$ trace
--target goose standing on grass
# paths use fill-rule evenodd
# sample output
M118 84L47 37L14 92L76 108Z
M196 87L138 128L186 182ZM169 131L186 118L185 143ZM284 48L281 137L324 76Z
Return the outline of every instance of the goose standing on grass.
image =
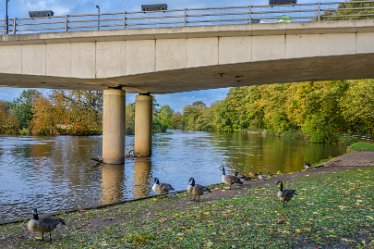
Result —
M186 189L187 193L187 194L191 196L192 195L192 191L194 184L195 186L195 181L193 177L191 177L188 182L190 184L188 184Z
M304 161L304 167L305 169L309 169L312 168L312 164L306 161Z
M200 201L200 196L204 194L204 192L211 192L211 191L208 187L197 184L195 184L195 179L191 177L189 180L189 184L190 183L187 187L187 192L192 196L194 201Z
M282 181L278 181L277 184L277 185L280 184L280 188L277 194L277 196L283 203L283 207L285 207L287 206L287 202L291 200L292 199L295 194L296 196L296 190L290 189L284 189Z
M257 174L257 179L262 180L263 180L267 179L267 175L263 174L261 173L263 172L261 172Z
M169 184L165 183L160 183L158 178L154 178L154 183L152 187L152 189L155 193L160 194L168 194L169 192L170 191L175 189Z
M240 179L240 180L249 181L251 180L251 177L247 176L243 174L241 174L237 171L235 171L234 175Z
M230 186L230 190L231 190L231 186L234 184L238 184L242 185L243 183L238 177L229 175L226 175L224 166L221 167L222 171L222 175L221 178L222 182Z
M27 227L30 232L37 232L42 234L42 240L44 240L44 233L49 233L50 241L52 241L52 239L51 232L57 227L61 225L66 225L63 219L59 218L55 218L46 216L41 216L39 217L37 209L34 209L33 214L33 218L28 222Z

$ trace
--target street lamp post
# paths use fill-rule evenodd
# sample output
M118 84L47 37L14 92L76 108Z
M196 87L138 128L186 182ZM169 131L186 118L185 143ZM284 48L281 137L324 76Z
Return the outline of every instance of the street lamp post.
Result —
M7 35L9 31L8 22L8 4L9 0L5 0L5 32Z
M96 5L96 7L98 10L98 25L97 30L100 30L100 6L98 5Z

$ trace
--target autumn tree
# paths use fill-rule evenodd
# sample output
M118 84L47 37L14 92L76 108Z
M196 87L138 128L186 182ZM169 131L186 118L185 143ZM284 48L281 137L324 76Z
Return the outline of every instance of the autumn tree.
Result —
M0 101L0 134L13 135L14 135L18 134L19 126L18 121L15 116L11 114L11 112L10 108L11 104L7 102Z
M56 115L55 110L51 102L46 98L40 95L33 103L32 112L33 110L33 117L30 123L31 131L33 135L48 135L50 136L55 135L59 135L58 128L57 130L56 122L58 118Z

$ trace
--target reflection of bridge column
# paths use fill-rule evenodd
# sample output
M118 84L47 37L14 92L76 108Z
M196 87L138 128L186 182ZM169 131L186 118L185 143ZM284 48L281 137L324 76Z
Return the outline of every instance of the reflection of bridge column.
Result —
M125 108L125 97L123 89L110 89L104 90L103 103L103 125L102 158L104 163L111 164L123 164L124 160L124 140Z
M151 156L152 131L152 102L153 100L151 95L147 94L141 94L136 97L135 112L135 126L134 151L137 156Z
M114 165L104 164L102 167L102 173L101 190L102 188L101 197L101 203L102 205L114 203L118 202L122 200L123 192L124 167L124 165Z
M148 158L135 158L134 169L134 175L133 179L134 185L134 198L139 198L143 197L148 196L148 181L151 168L151 164Z

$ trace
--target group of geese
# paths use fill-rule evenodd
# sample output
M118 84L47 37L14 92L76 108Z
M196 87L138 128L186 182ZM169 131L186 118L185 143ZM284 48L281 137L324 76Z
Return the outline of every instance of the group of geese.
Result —
M30 232L34 232L41 233L42 237L41 240L44 240L44 234L49 233L50 242L52 239L51 232L56 228L61 225L65 225L65 221L61 218L45 216L39 216L37 209L33 209L33 218L28 222L27 227ZM244 175L237 172L233 175L227 175L224 166L221 167L222 172L221 179L224 184L229 185L231 191L232 185L242 185L244 181L248 181L256 177L261 180L268 176L260 174L253 174L249 176ZM200 197L206 192L212 192L208 187L198 184L196 184L195 179L191 177L188 182L187 188L187 192L191 198L195 201L200 201ZM284 189L283 181L278 181L276 185L280 185L279 191L277 192L277 196L283 203L283 207L286 207L288 202L296 195L296 191L292 189ZM159 178L154 178L154 183L151 189L156 193L160 195L166 195L174 189L170 184L166 183L160 183Z

